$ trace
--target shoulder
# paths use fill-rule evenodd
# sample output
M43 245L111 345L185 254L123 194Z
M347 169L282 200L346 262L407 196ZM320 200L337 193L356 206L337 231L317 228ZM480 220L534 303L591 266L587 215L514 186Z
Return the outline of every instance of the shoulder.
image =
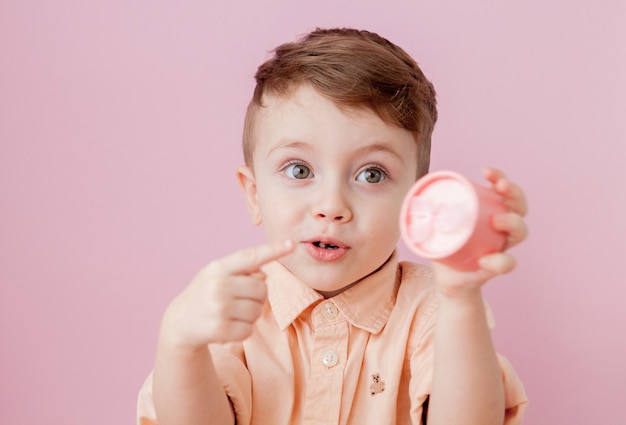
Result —
M417 301L421 302L429 300L434 300L435 296L435 285L434 274L432 268L426 265L407 261L402 261L398 263L398 296L405 296Z
M410 279L415 278L424 279L428 279L432 281L434 277L433 271L431 267L427 265L413 262L409 261L401 261L398 263L398 267L402 275L402 279Z

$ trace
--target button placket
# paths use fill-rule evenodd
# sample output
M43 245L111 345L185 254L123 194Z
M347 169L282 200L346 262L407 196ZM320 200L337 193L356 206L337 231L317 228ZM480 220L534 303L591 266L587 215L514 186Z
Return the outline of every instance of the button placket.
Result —
M349 325L332 300L324 300L314 308L311 318L311 324L314 331L313 354L310 358L310 376L307 382L306 399L303 409L303 415L306 423L339 423L339 419L342 395L344 372L346 365ZM319 409L319 405L323 405L327 408Z
M337 317L338 311L337 307L330 301L329 301L324 304L322 308L322 312L325 318L329 320L335 319Z

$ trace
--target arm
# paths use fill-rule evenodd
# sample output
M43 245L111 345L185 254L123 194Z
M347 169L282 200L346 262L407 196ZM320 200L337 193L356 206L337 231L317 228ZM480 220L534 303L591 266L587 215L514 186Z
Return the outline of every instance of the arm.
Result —
M154 372L154 382L153 387L155 408L161 425L174 424L208 424L211 417L211 423L220 424L231 424L235 423L233 412L224 390L217 376L208 347L203 347L193 350L177 347L161 338L158 346Z
M210 264L201 271L181 294L174 299L167 309L162 321L155 363L153 387L155 409L160 425L231 424L235 422L234 414L225 392L218 378L207 344L243 340L251 334L254 323L261 313L267 295L263 274L259 270L262 265L290 253L294 249L291 242L281 242L241 251Z
M482 285L496 275L512 271L515 266L515 259L507 253L497 253L480 258L480 269L472 272L460 272L439 264L433 264L435 273L440 304L434 338L434 370L428 414L428 425L478 424L477 425L503 424L505 410L503 380L487 321L485 307L481 292ZM507 248L516 245L526 237L527 229L522 217L526 212L526 202L522 190L508 181L502 173L488 168L484 174L491 182L494 190L502 196L510 211L494 217L493 224L495 228L508 233Z
M483 425L503 423L504 413L504 392L502 378L498 362L487 323L485 308L480 292L469 294L464 298L447 298L439 294L440 304L435 333L433 381L429 405L428 425L447 424L478 424Z

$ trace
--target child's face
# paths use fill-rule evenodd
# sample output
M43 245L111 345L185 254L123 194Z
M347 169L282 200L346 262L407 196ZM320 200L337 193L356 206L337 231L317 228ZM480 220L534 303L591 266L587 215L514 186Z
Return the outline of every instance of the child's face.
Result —
M409 131L386 124L374 113L365 109L342 111L332 102L308 86L302 86L287 98L265 98L265 107L260 109L256 118L255 149L253 156L253 171L243 166L239 175L254 224L262 223L269 242L290 239L296 243L296 251L279 261L303 282L327 296L334 295L374 271L387 260L396 246L399 235L399 211L405 195L415 180L417 171L416 158L417 150L413 136Z

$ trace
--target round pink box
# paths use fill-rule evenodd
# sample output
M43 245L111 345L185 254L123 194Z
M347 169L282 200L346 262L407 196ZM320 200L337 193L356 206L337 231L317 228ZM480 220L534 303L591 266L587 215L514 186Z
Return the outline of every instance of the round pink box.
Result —
M479 269L477 260L484 255L500 251L504 248L506 235L494 229L491 223L492 215L507 211L500 196L491 189L473 182L458 173L447 171L439 171L428 174L417 181L406 195L401 209L400 226L402 238L411 251L422 258L434 260L458 270L466 271Z

